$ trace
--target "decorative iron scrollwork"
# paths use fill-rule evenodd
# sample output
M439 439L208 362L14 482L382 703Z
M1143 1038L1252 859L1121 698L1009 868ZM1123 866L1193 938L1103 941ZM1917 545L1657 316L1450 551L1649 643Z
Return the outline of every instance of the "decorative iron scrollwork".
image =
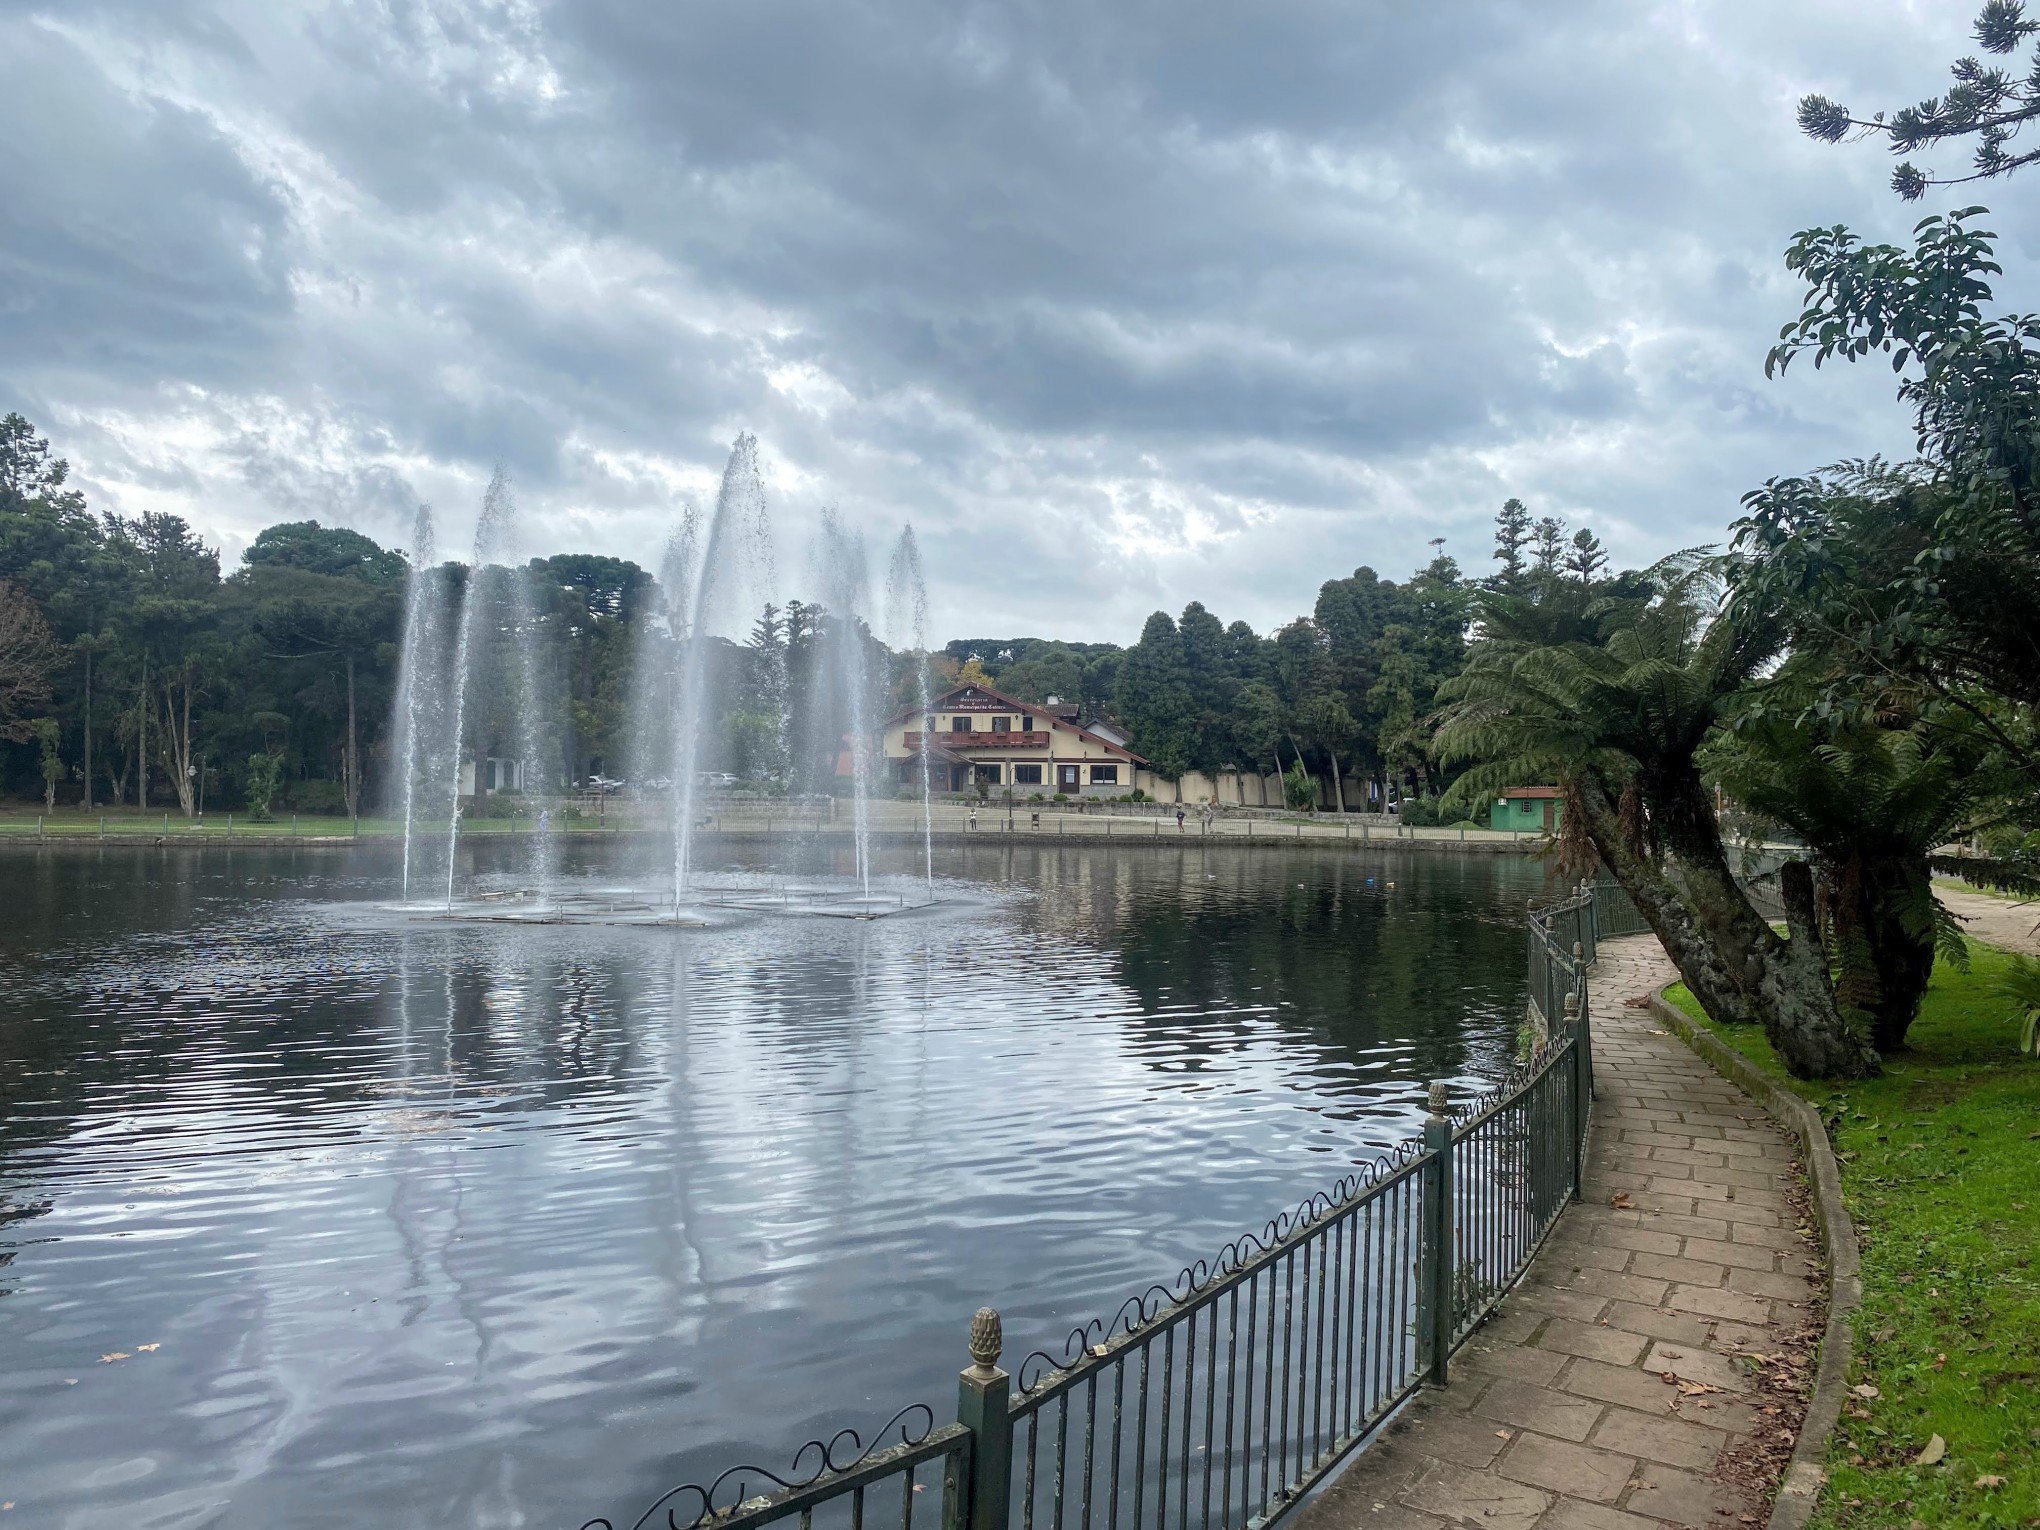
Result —
M786 1475L750 1464L727 1469L705 1485L691 1482L673 1488L652 1503L630 1527L636 1530L659 1524L667 1530L705 1530L755 1504L760 1506L776 1492L793 1492L813 1486L827 1476L851 1470L884 1449L922 1444L934 1428L934 1413L927 1405L918 1403L901 1410L876 1431L867 1444L857 1430L845 1428L826 1439L809 1440L795 1454ZM617 1530L613 1522L604 1516L586 1521L579 1530ZM764 1493L753 1493L753 1483L770 1484Z
M1223 1246L1216 1254L1185 1266L1171 1282L1155 1284L1125 1301L1109 1320L1093 1319L1071 1330L1059 1350L1039 1349L1028 1355L1018 1367L1015 1380L1023 1397L1096 1355L1094 1351L1119 1339L1133 1337L1161 1320L1166 1313L1214 1285L1223 1282L1288 1241L1342 1213L1423 1152L1421 1140L1407 1140L1340 1179L1330 1190L1316 1192L1294 1207L1270 1219L1258 1233L1245 1233Z

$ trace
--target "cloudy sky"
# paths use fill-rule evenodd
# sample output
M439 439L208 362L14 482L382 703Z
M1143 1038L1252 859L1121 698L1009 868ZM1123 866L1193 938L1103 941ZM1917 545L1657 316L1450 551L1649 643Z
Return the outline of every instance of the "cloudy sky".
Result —
M1195 600L1265 628L1309 607L1318 583L1364 562L1396 576L1428 558L1428 539L1481 568L1502 497L1596 527L1622 562L1719 537L1742 492L1769 475L1909 443L1882 367L1763 380L1762 352L1798 303L1777 257L1795 229L1835 221L1898 239L1919 213L1889 196L1879 148L1818 146L1796 134L1791 105L1810 88L1871 110L1937 90L1975 5L1839 0L1390 5L1336 0L1007 0L212 0L0 0L0 400L51 435L99 506L182 513L234 558L262 524L310 516L404 543L411 503L429 501L457 546L498 461L517 483L530 551L612 551L649 564L685 498L710 493L733 435L757 432L791 572L827 504L882 545L910 520L924 543L937 637L1031 632L1130 642L1146 612ZM2007 304L2023 303L2035 220L2004 215ZM2017 181L1977 198L2019 207Z

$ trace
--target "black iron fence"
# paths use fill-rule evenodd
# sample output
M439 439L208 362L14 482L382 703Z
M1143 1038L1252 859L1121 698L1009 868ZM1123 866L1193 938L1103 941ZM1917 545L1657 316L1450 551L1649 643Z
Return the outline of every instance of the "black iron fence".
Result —
M804 1447L784 1473L744 1466L670 1491L630 1524L672 1530L744 1530L794 1518L802 1530L1086 1530L1258 1530L1290 1509L1423 1384L1445 1382L1451 1356L1517 1281L1578 1187L1587 1143L1592 1051L1585 975L1597 938L1594 888L1583 886L1573 897L1530 913L1531 1001L1550 1022L1500 1085L1455 1105L1446 1084L1432 1084L1424 1134L1124 1304L1109 1320L1089 1322L1005 1372L1000 1318L987 1307L973 1321L955 1424L939 1425L925 1404L899 1413L868 1442L850 1430ZM607 1518L588 1521L581 1530L618 1530Z

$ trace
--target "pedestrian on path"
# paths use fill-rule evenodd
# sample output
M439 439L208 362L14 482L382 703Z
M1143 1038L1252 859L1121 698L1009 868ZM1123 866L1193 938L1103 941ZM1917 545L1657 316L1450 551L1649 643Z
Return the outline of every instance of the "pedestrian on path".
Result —
M1176 810L1175 816L1179 832L1183 830L1185 825L1186 815L1185 810L1179 805Z

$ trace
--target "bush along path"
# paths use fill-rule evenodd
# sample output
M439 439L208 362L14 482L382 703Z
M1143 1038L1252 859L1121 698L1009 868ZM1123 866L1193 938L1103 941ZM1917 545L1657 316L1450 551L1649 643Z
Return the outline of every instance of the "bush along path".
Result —
M1902 1530L2040 1526L2040 1065L2018 1056L2020 1024L1995 984L2013 958L1972 940L1968 970L1940 965L1909 1035L1910 1049L1886 1057L1884 1076L1840 1087L1790 1082L1764 1039L1745 1027L1710 1026L1714 1034L1814 1104L1827 1124L1861 1249L1863 1295L1839 1421L1825 1454L1828 1480L1811 1522L1819 1530ZM2034 911L1962 896L1956 910L1987 915L1970 926L2034 950ZM1689 993L1675 987L1668 996L1684 1012L1707 1023Z
M1299 1530L1430 1530L1470 1524L1492 1530L1660 1530L1663 1525L1736 1528L1765 1523L1774 1486L1797 1436L1822 1308L1819 1255L1807 1224L1792 1141L1741 1092L1715 1073L1648 1013L1648 998L1676 975L1652 936L1604 941L1593 981L1597 1100L1584 1191L1497 1317L1454 1359L1449 1386L1422 1394L1336 1482L1298 1512Z

